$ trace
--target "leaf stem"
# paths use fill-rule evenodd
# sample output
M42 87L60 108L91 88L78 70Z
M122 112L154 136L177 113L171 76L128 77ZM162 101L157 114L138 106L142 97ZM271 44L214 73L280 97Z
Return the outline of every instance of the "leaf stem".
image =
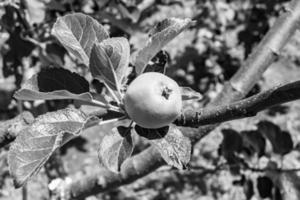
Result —
M120 113L125 114L124 110L119 107L111 105L109 105L108 109L112 111L115 111Z
M108 105L97 100L92 99L91 102L92 103L100 107L107 108L108 108Z
M91 102L92 103L97 106L113 111L117 112L122 113L124 114L125 112L120 107L114 106L110 104L105 104L99 101L93 99Z
M121 104L120 100L116 95L114 91L104 82L103 82L109 92L112 96L113 98L117 103L119 106Z
M102 121L99 122L98 125L102 125L106 124L120 121L126 119L126 117L119 117L121 118L116 118L108 120Z

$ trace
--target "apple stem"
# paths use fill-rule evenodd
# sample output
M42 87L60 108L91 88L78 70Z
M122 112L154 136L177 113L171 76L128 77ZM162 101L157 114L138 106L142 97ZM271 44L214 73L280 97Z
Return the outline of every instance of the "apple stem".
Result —
M162 95L162 96L166 98L167 99L168 99L172 91L172 89L171 89L166 86L163 88Z

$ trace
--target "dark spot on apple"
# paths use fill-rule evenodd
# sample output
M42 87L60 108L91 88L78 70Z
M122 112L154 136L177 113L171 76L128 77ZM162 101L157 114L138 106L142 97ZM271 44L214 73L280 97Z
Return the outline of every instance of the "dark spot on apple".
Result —
M165 99L169 99L169 97L172 91L172 89L171 89L166 86L163 88L162 95Z

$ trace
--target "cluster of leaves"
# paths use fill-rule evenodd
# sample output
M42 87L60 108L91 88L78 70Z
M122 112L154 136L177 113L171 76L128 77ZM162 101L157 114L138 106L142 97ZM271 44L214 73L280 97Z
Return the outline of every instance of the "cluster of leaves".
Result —
M236 176L240 176L242 181L238 183L247 188L246 195L249 200L254 194L254 181L256 184L257 190L261 198L275 198L275 195L279 195L281 200L280 188L278 184L276 186L274 179L273 174L267 171L277 170L281 168L275 163L276 159L280 163L280 159L287 154L294 150L294 144L289 132L281 130L280 127L269 121L261 121L257 123L257 130L246 130L239 132L232 129L222 129L223 138L224 137L219 149L219 155L223 157L226 161L232 174ZM257 168L256 167L261 165L258 160L262 158L268 160L264 167ZM261 175L253 174L249 176L245 171L249 170L256 172L261 172ZM292 174L286 174L286 176L295 176ZM267 173L263 173L265 168ZM269 142L271 147L267 146Z
M110 38L104 27L91 17L80 13L75 13L59 18L53 27L53 34L68 51L72 55L76 56L83 65L88 66L93 78L103 83L108 91L108 95L94 94L90 91L89 82L83 77L75 73L62 68L50 68L33 75L15 94L15 98L27 101L57 99L73 99L112 111L120 113L121 117L112 120L121 120L126 118L124 107L122 100L127 81L127 75L129 71L130 47L127 39L123 37L116 37ZM59 111L47 113L36 118L34 123L20 133L16 140L12 145L9 152L9 165L16 187L22 186L32 175L36 174L55 151L69 140L79 134L84 127L94 124L103 124L108 122L92 114L88 115L78 109L68 108ZM149 139L157 148L167 163L181 169L185 168L190 159L191 147L190 141L174 125L158 129L145 129L136 125L135 129L136 133ZM161 49L165 45L185 29L193 23L188 19L177 19L173 18L164 20L157 25L152 31L152 36L146 46L138 51L136 58L132 61L134 68L131 69L132 73L139 75L145 71L148 63ZM100 163L112 171L119 173L122 164L132 153L134 145L132 137L132 122L128 127L120 126L112 129L111 133L104 136L99 149L99 155ZM182 88L183 100L196 99L201 95L188 88Z
M0 47L1 54L0 63L0 75L1 79L6 78L12 79L9 86L1 86L0 90L6 93L1 93L0 110L4 118L7 118L6 112L10 112L11 115L16 115L17 111L16 105L10 105L13 90L18 89L24 79L28 79L34 73L50 66L61 67L65 67L75 71L79 70L81 74L85 75L86 71L74 56L69 54L57 41L51 33L52 27L57 17L72 12L78 12L87 13L93 16L107 26L111 36L122 36L131 37L131 34L141 30L139 23L149 16L156 12L159 5L169 5L169 3L164 1L156 2L154 1L149 4L143 4L142 2L128 1L80 1L76 0L66 1L61 1L53 0L47 1L41 0L4 0L0 5L0 24L1 28ZM46 111L50 107L65 107L70 101L48 101L46 104ZM26 106L31 109L36 109L36 105ZM38 110L36 114L40 114ZM6 92L9 92L7 96Z

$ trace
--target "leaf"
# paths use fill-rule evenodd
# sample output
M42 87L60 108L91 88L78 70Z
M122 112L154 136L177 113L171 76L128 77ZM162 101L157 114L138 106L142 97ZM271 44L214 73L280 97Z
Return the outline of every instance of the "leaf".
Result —
M69 14L59 18L57 20L53 27L52 33L61 43L67 50L77 58L78 58L87 66L89 66L89 59L92 48L94 43L98 43L109 37L109 35L102 25L100 24L94 19L86 15L79 13L75 13L73 14Z
M169 42L183 31L189 27L192 23L191 19L187 19L169 18L171 19L166 19L158 23L152 31L151 36L146 45L146 46L138 51L136 58L133 64L136 68L136 72L139 74L143 73L146 66L151 59Z
M36 118L32 125L31 124L28 128L21 130L16 139L10 147L8 158L10 173L13 178L15 187L20 187L31 177L37 173L53 153L56 150L68 141L78 135L84 127L88 120L87 116L79 110L68 108L66 109L47 113Z
M5 8L5 13L0 20L2 24L6 27L12 28L7 30L10 32L8 40L7 40L5 46L6 44L9 48L5 52L1 53L1 57L3 57L3 62L2 60L3 66L2 65L3 76L6 77L13 75L19 74L22 72L18 71L19 67L23 65L24 59L26 59L31 56L32 56L32 52L36 47L36 45L29 41L24 39L23 35L23 31L22 27L18 26L13 26L11 25L20 23L18 19L17 21L13 16L17 16L19 12L14 7L8 6L6 7Z
M160 139L164 137L167 134L169 130L169 126L164 127L156 129L149 129L141 127L142 126L135 125L135 130L137 134L150 140L156 139Z
M237 153L241 151L243 143L241 135L236 131L232 129L222 129L223 139L223 140L221 144L222 154L225 155L237 152Z
M160 136L160 138L156 139L151 139L150 142L156 147L167 164L175 167L179 169L186 169L187 165L190 160L191 152L191 143L189 139L185 136L182 133L176 126L171 125L164 136L161 136L160 135L162 130L160 129L148 129L149 133L148 134Z
M248 177L245 181L245 183L243 185L243 190L247 200L251 200L251 199L255 194L253 181L249 178L248 180Z
M290 133L281 130L279 126L276 125L271 122L267 121L262 121L257 124L258 129L262 134L265 137L271 142L273 150L274 153L282 155L289 153L293 148L293 142Z
M45 45L47 46L46 47L44 53L45 53L45 57L47 57L48 65L53 64L51 65L63 67L65 62L64 59L66 52L65 48L64 48L60 45L56 43L49 43Z
M101 165L102 165L111 171L117 173L120 171L122 163L129 157L130 157L133 151L133 144L132 137L130 133L131 132L131 128L120 126L112 129L111 133L108 134L103 137L98 153L99 161Z
M101 81L103 81L107 84L113 89L117 90L118 87L123 83L129 63L130 51L130 47L127 39L122 37L117 37L104 40L102 43L98 43L94 45L92 50L90 62L90 69L93 77Z
M130 47L129 43L127 39L123 37L114 37L116 38L111 38L103 41L102 44L104 46L105 50L113 65L113 67L116 73L117 79L120 84L123 80L129 64L130 52Z
M204 97L201 94L195 91L189 87L180 87L182 98L182 100L200 100Z
M157 72L165 74L166 69L166 65L169 59L169 54L165 51L161 51L163 50L159 51L151 61L151 65L150 62L145 68L144 73L149 72Z
M243 131L242 130L241 135L243 139L243 146L247 148L250 148L250 152L251 150L253 154L255 151L259 157L263 156L265 152L265 148L266 144L265 138L262 136L260 132L253 130L249 130L251 131Z
M106 52L103 46L99 43L94 45L91 53L90 64L90 70L92 74L93 77L98 80L104 82L104 84L108 86L112 89L118 91L119 91L120 87L118 83L116 74L111 61L106 53Z
M257 178L257 189L261 198L268 198L268 197L272 198L272 190L274 186L272 180L266 176L261 176Z
M120 87L124 79L127 69L129 62L130 49L127 39L119 37L121 38L113 38L105 40L101 43L94 44L91 54L90 63L90 69L93 77L97 80L102 81L113 90L120 91Z
M241 162L240 158L235 154L241 152L243 145L243 143L242 138L238 132L232 129L223 129L222 132L223 136L223 140L221 144L220 143L221 152L224 157L229 165L230 172L234 175L236 175L240 174L240 162Z
M15 93L14 97L21 100L40 100L63 99L74 99L86 101L90 101L93 99L91 94L89 92L89 84L84 78L79 75L75 73L62 68L51 68L49 69L45 69L43 70L26 81L22 88Z

